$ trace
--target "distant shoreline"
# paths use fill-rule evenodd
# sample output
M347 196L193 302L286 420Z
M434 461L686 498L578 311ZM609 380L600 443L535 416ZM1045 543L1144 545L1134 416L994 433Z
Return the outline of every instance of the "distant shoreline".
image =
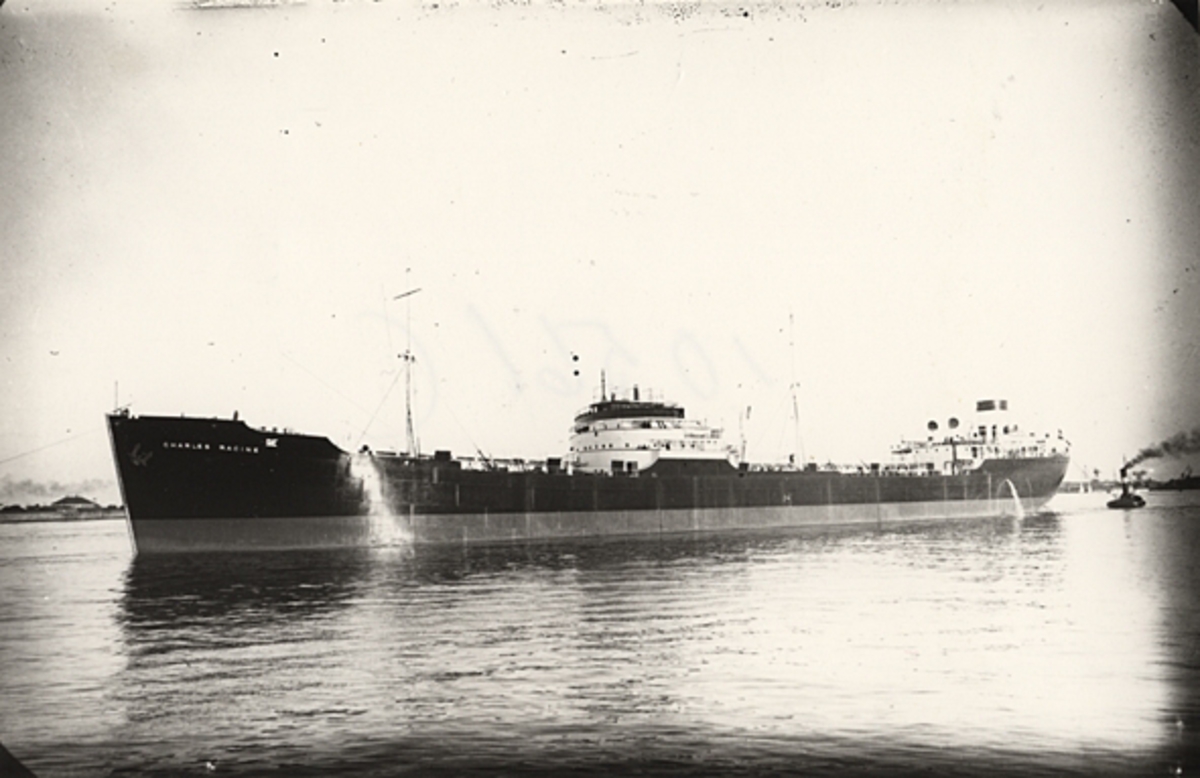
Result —
M84 512L76 514L65 514L50 510L7 513L0 513L0 524L32 523L37 522L77 522L126 518L125 509L108 509Z

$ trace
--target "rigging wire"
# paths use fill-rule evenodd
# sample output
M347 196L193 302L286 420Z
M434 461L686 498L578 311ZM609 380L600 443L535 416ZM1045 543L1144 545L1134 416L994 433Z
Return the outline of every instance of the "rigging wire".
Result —
M5 458L0 460L0 465L14 461L77 439L86 436L95 434L100 430L90 429L76 434L60 440L37 447Z
M391 383L360 434L359 438L355 445L356 450L360 447L362 440L387 400L390 394L403 374L403 371L397 371L396 375Z
M367 409L325 380L321 376L298 361L287 352L280 352L280 355L292 363L349 404L363 413L368 413Z
M488 463L492 461L490 456L484 452L476 442L466 427L455 413L448 402L443 401L442 405L459 427L481 459Z

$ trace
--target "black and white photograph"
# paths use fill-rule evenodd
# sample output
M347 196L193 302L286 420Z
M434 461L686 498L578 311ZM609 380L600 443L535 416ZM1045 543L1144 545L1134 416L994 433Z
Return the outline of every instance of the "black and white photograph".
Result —
M1180 776L1200 772L1200 36L1191 0L0 0L0 776L91 776Z

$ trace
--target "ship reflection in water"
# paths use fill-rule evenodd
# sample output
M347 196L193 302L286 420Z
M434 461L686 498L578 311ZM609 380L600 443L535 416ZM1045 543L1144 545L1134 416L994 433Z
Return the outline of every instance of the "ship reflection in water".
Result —
M1187 767L1197 725L1197 575L1190 563L1200 549L1195 507L1123 517L1097 505L1084 511L873 531L798 531L760 535L571 544L144 557L130 561L116 617L125 667L114 675L107 699L126 713L107 758L120 774L170 774L209 764L227 775L305 768L315 774L377 775L497 767L510 771L639 770L653 774L796 772L893 774L932 767L934 774L1163 774Z

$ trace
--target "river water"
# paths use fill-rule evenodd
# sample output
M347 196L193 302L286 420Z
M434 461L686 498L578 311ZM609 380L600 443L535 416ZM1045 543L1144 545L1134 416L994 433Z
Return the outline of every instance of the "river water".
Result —
M123 520L0 524L0 742L38 776L623 774L664 775L1173 775L1200 771L1200 493L1149 493L1147 508L1132 512L1106 510L1104 494L1059 495L1041 515L905 527L439 550L393 547L370 550L134 558Z

